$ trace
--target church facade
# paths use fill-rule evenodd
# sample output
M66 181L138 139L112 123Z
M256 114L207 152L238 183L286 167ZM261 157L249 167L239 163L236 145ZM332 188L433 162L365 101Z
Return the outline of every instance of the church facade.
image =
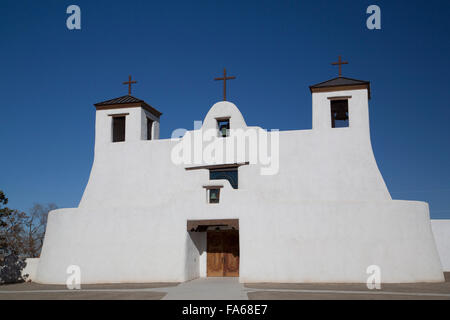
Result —
M171 139L159 139L160 112L144 101L129 95L96 104L95 155L89 180L78 208L58 209L49 214L46 234L35 281L43 283L65 284L67 277L67 268L72 265L80 266L82 283L180 282L202 277L239 277L240 282L303 282L366 283L369 266L377 266L384 283L435 282L445 281L431 228L428 205L423 202L392 200L378 167L371 147L369 121L370 82L340 77L311 86L313 119L311 130L271 131L247 125L239 109L232 102L222 101L212 105L202 124ZM232 144L236 139L245 142L243 152L230 152L239 148Z

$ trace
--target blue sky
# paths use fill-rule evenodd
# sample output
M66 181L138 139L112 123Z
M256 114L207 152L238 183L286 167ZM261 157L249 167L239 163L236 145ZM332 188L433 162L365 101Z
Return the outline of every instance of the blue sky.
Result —
M10 199L10 207L27 210L35 203L53 202L62 207L77 207L88 179L93 158L95 111L93 103L125 95L128 89L122 85L130 73L139 83L133 87L133 95L145 100L162 112L161 136L166 139L176 127L192 129L194 120L202 120L212 104L221 99L221 83L211 80L221 74L224 67L238 79L229 82L228 99L239 107L249 125L284 130L311 128L311 97L308 86L337 76L337 68L330 65L340 55L351 63L343 68L343 76L371 81L370 121L373 149L380 169L394 199L420 200L429 202L432 218L450 218L450 107L449 102L450 40L450 1L323 1L124 1L46 1L2 0L0 4L1 73L0 82L0 187ZM372 4L380 5L382 15L382 30L373 31L366 29L366 8ZM81 7L81 31L71 31L66 28L66 8L73 3Z

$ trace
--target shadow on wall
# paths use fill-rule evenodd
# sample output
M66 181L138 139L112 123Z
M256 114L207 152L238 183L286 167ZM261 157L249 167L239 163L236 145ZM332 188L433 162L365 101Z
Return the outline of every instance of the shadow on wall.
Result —
M206 252L207 248L206 247L206 232L188 232L191 240L194 244L197 250L199 255L201 255Z

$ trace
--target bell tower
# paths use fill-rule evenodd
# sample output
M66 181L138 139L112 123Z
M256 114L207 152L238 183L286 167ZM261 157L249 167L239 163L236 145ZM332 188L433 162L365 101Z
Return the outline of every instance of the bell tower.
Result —
M310 90L312 94L313 116L313 130L320 130L337 129L340 128L369 130L368 100L370 100L370 82L366 81L349 78L342 76L342 65L348 64L348 61L343 61L340 55L339 60L331 64L339 67L339 76L335 78L310 86Z
M140 141L141 140L154 140L159 139L159 126L161 113L143 100L137 98L131 95L131 85L137 82L132 81L130 76L128 81L123 83L128 85L128 95L105 101L94 104L96 111L96 135L95 148L113 144L119 145L123 143Z
M370 98L370 82L366 81L353 79L341 76L309 87L312 94L312 98L313 130L322 130L343 128L356 129L368 129L369 125L368 102Z

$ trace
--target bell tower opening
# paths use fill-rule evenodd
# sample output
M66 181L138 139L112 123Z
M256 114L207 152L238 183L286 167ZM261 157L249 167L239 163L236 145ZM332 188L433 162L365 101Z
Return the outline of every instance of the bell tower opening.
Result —
M338 128L349 127L348 103L348 102L347 98L343 100L332 100L330 101L331 109L331 122L332 128Z
M217 119L217 124L219 132L219 137L227 137L229 136L230 124L230 119L228 118L219 118L221 119Z
M113 116L112 119L112 142L121 142L125 141L125 126L126 118L123 114L119 116Z
M147 137L146 135L147 140L152 140L152 134L153 124L154 120L150 119L147 115L146 120L146 127Z

